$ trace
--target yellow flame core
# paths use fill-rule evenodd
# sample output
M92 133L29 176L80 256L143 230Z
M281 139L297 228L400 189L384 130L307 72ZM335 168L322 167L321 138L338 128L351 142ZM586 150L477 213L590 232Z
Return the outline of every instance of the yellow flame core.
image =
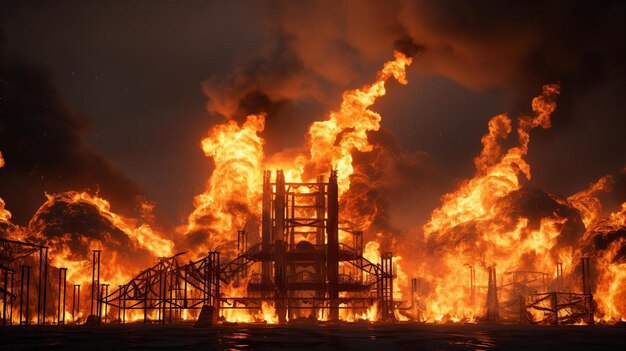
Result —
M201 145L205 154L213 159L215 163L215 168L207 184L205 192L195 197L194 202L195 209L189 217L185 232L204 231L211 233L209 237L197 247L197 253L203 253L227 242L232 239L237 230L241 230L252 214L260 213L260 191L262 187L263 140L259 134L264 130L265 115L249 115L245 122L240 126L233 120L214 127L206 138L202 139Z
M394 59L384 64L375 82L358 89L345 91L339 111L332 112L327 120L313 123L309 128L308 153L302 152L283 157L277 156L270 161L266 160L263 149L264 140L260 135L264 128L264 115L250 115L241 127L233 120L214 126L201 143L205 155L212 158L216 166L207 184L205 192L194 199L195 209L188 219L188 224L181 230L187 234L203 231L209 234L207 239L198 250L198 254L233 241L237 230L242 229L252 216L258 216L261 207L262 169L284 169L286 181L301 182L314 181L317 174L328 174L331 167L337 168L340 193L343 194L349 187L349 177L353 172L351 153L355 150L367 152L371 150L367 135L367 131L377 131L380 127L380 115L368 109L378 97L385 95L385 82L393 76L402 84L407 84L405 69L413 61L400 52L394 52ZM310 175L305 176L305 168L313 170Z
M357 150L363 152L371 151L372 147L368 142L367 132L379 130L382 117L369 109L378 98L386 94L385 84L388 79L394 77L400 84L407 84L405 68L412 63L412 59L397 51L394 54L395 60L385 63L375 82L359 89L346 91L343 95L343 99L339 111L331 113L328 120L315 122L309 127L310 149L310 160L315 166L317 173L327 173L330 165L337 170L340 193L344 193L350 186L349 176L353 174L354 170L352 164L352 151Z

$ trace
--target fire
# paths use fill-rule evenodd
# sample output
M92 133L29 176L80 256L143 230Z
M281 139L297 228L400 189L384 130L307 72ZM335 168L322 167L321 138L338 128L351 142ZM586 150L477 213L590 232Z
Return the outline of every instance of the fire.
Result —
M307 182L312 181L320 174L328 175L331 167L337 170L340 195L349 188L349 177L353 174L352 155L355 150L366 152L372 149L366 132L379 130L381 116L369 109L378 98L386 94L385 83L392 77L402 84L407 84L405 69L412 63L412 59L399 52L394 52L394 60L385 63L374 82L359 89L346 91L339 110L331 113L327 120L313 123L308 129L308 152L301 151L290 155L275 155L266 159L263 148L265 142L260 135L264 128L265 115L249 115L241 126L233 120L214 126L201 143L205 155L213 159L215 168L207 183L205 191L194 199L194 211L188 218L187 225L180 229L189 239L197 235L202 237L200 244L195 239L194 250L199 255L216 248L234 255L232 248L236 231L242 229L259 216L261 208L262 169L283 169L287 181ZM223 313L226 320L240 322L260 319L241 309L229 309ZM245 291L229 287L225 296L234 297L245 297ZM377 260L371 262L380 262L380 255Z
M481 139L482 151L474 160L476 172L473 178L465 181L454 191L443 196L441 204L423 227L425 259L416 267L407 268L406 255L393 257L393 273L394 317L400 321L408 320L400 308L408 298L409 274L418 275L424 284L419 300L425 303L425 315L428 322L474 322L484 316L487 293L488 269L497 269L499 274L495 282L498 298L506 302L513 297L505 277L518 271L547 274L546 289L563 289L554 285L557 264L563 266L565 276L572 280L578 259L590 246L599 272L594 293L598 307L595 315L599 320L612 321L623 320L626 310L626 261L622 253L626 238L612 235L626 229L626 206L604 218L598 193L609 190L613 178L607 176L565 200L547 193L539 195L567 209L574 208L580 215L578 222L586 232L578 242L566 241L565 234L571 227L578 228L571 217L556 211L533 218L512 208L521 195L537 196L522 185L522 177L531 180L531 168L525 158L529 150L530 132L536 128L549 129L560 88L558 84L547 84L531 104L533 113L514 120L507 114L495 115L488 123L488 131ZM373 82L357 89L344 91L339 109L330 113L326 119L312 123L306 132L307 142L302 148L265 157L263 133L266 114L250 115L241 123L231 119L212 128L200 143L204 154L213 160L215 166L203 192L194 198L194 210L177 230L194 246L192 256L200 257L210 250L220 250L227 261L236 255L234 239L238 229L255 230L261 211L261 195L264 169L283 169L287 182L314 182L319 175L327 176L331 168L337 171L340 198L350 189L354 153L373 151L367 133L380 130L382 116L370 109L379 97L386 95L386 84L392 77L401 84L407 84L406 71L413 59L395 51L394 59L385 63ZM174 255L176 244L153 226L153 203L143 202L141 219L128 218L114 212L106 199L86 192L70 191L49 196L24 230L16 231L17 239L46 243L50 248L50 264L56 267L67 267L68 284L87 284L91 282L91 249L104 249L107 264L101 282L126 283L142 266L135 254L149 260ZM263 322L271 324L279 322L275 305L266 301L259 306L238 298L247 296L247 278L222 286L220 316L227 322L244 323ZM96 217L107 228L95 236L66 232L58 225L75 211L74 205L86 205L96 209ZM365 309L340 308L340 319L350 322L379 319L378 302ZM363 257L375 264L381 263L381 247L386 233L378 233L363 247ZM10 223L11 215L0 197L0 222ZM126 320L143 320L143 311L127 311ZM356 214L348 214L348 222L368 223L362 229L368 230L372 221L361 221ZM351 231L340 230L340 242L349 245ZM68 203L61 216L54 216L53 208L60 203ZM196 319L197 312L184 310L181 319ZM328 312L322 308L317 311L317 320L326 320ZM514 146L505 148L503 143L514 137ZM541 312L529 311L535 320L541 319ZM157 310L148 311L150 319L157 319ZM604 247L593 246L603 240L608 241ZM298 234L299 239L307 239L306 234ZM0 152L0 167L5 165Z
M82 311L78 311L78 317L82 316L89 303L92 275L92 249L102 249L100 284L107 283L111 284L111 288L117 284L124 283L159 256L172 256L175 244L149 225L138 219L128 218L114 212L109 202L101 197L84 192L69 191L64 193L52 195L46 194L47 200L38 210L26 229L28 241L44 244L49 247L48 255L50 267L67 267L67 285L71 288L73 284L80 284L82 288L81 303ZM149 203L143 205L144 217L149 219L152 207ZM133 320L133 311L126 314L129 320Z
M444 195L442 206L434 211L429 222L424 227L426 238L436 232L441 233L459 224L490 215L489 211L493 208L496 200L519 188L519 176L522 172L527 179L531 179L530 166L523 158L528 153L529 131L535 127L550 128L550 115L556 108L555 98L559 93L559 86L555 84L543 86L543 94L533 99L532 108L535 113L534 117L523 117L519 119L518 133L518 146L508 149L504 155L498 141L507 138L512 130L510 118L505 114L495 116L488 122L489 132L482 139L483 149L481 153L475 160L477 172L474 178L462 184L457 191Z
M260 192L262 187L263 153L264 140L258 134L263 131L265 115L249 115L241 127L233 120L215 127L211 131L208 136L203 139L201 145L205 154L213 159L215 163L215 169L207 183L205 192L195 197L194 202L195 210L190 214L187 225L184 229L187 236L199 231L207 231L210 235L198 245L197 251L201 253L226 243L232 239L233 233L243 228L249 219L260 212Z
M623 319L626 314L626 259L623 252L626 245L626 238L623 234L626 229L626 202L621 204L621 209L600 220L586 232L582 241L600 243L596 245L595 255L599 276L596 282L596 290L594 294L594 298L598 305L596 313L596 319L604 321L618 321Z
M264 128L264 115L249 115L241 127L233 120L213 127L208 136L203 139L201 145L205 155L212 158L215 163L215 169L207 183L206 191L194 199L194 209L183 232L189 235L202 231L210 233L198 251L203 252L233 240L234 233L243 228L249 221L260 213L261 171L265 168L270 169L279 168L284 170L287 181L313 181L318 174L328 174L331 167L337 169L341 194L349 188L349 177L353 172L351 153L355 150L364 151L372 150L366 135L368 131L377 131L380 127L381 116L368 109L378 98L385 95L385 82L393 76L402 84L407 84L405 69L413 61L400 52L395 52L393 61L385 63L375 82L359 89L345 91L339 111L332 112L327 120L313 123L309 128L308 153L301 153L287 157L272 157L270 162L266 160L263 150L264 141L260 134ZM304 174L312 173L309 177Z
M597 220L602 215L603 211L602 204L596 195L598 192L610 190L610 187L613 180L611 176L604 176L594 183L590 185L588 189L579 192L571 196L567 199L572 205L578 209L581 214L584 223L587 228Z
M550 271L559 258L565 259L571 257L571 248L563 248L563 252L556 249L557 238L565 220L557 217L541 219L538 229L532 226L527 218L511 218L503 214L499 202L512 192L520 189L520 175L531 178L530 167L523 157L528 153L529 131L536 127L550 128L550 115L556 108L555 98L559 92L559 85L544 85L542 94L532 100L533 116L523 116L518 120L517 135L517 145L504 151L499 143L512 133L512 120L505 114L496 115L488 122L488 132L481 140L483 147L481 154L475 158L476 174L473 178L461 184L457 190L443 196L441 206L433 211L431 218L423 229L430 249L440 257L436 262L428 262L429 267L421 268L432 287L426 299L429 319L436 321L450 321L471 320L483 314L485 291L480 291L469 283L467 266L478 265L474 268L476 282L487 282L486 268L496 265L501 272L519 269ZM571 270L571 259L565 263Z
M346 91L343 95L343 99L339 111L332 112L327 120L313 123L309 129L310 158L308 161L317 173L327 173L329 165L337 170L340 194L344 193L350 186L349 176L354 172L352 164L352 151L357 150L363 152L371 151L372 147L368 142L367 132L379 130L382 117L377 113L368 109L378 98L386 94L385 84L388 79L393 77L401 84L407 84L405 68L412 63L412 59L397 51L393 54L396 60L385 63L375 82L359 89Z
M59 200L75 203L82 202L96 206L99 210L100 215L110 220L113 225L121 230L129 236L135 243L151 252L156 257L163 257L173 255L174 243L164 238L162 234L152 229L149 224L141 223L138 220L124 217L111 211L110 203L106 200L96 195L91 195L85 192L79 192L71 191L65 193L54 195L46 194L47 200L40 209L40 211L47 206ZM148 204L144 204L144 210L152 207Z

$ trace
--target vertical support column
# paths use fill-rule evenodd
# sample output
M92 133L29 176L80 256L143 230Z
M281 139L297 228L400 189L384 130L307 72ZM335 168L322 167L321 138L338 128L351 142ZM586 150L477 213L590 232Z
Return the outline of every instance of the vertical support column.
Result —
M184 272L184 287L183 300L183 304L182 308L185 309L187 308L188 303L187 299L188 279L188 272L186 269Z
M379 293L381 300L380 304L381 306L381 318L386 321L393 320L394 316L393 295L393 256L391 252L384 252L381 257L381 270L380 293Z
M422 321L419 315L419 309L417 295L418 285L418 281L416 277L411 278L411 313L413 317L413 320L418 322Z
M296 217L295 208L296 189L291 187L291 195L289 191L290 187L288 187L285 194L286 196L286 217L287 219L291 218L292 219ZM295 238L295 226L290 226L287 230L289 236L287 240L288 247L292 246L292 247L296 245Z
M65 310L66 288L66 280L67 268L59 268L59 274L58 278L59 282L58 291L58 307L57 324L62 325L60 324L65 324Z
M162 285L161 298L161 324L165 324L166 318L167 306L168 278L167 269L163 265L161 272Z
M122 314L122 323L125 323L125 317L126 303L127 289L128 285L123 285L123 289L121 298Z
M43 278L43 295L42 316L42 324L45 325L46 323L46 312L47 290L47 285L48 263L48 248L44 246L44 260L43 267L44 265Z
M10 287L12 295L15 296L14 289L14 281L15 271L11 271L11 276L10 281L11 279ZM14 303L12 300L10 304L9 317L9 323L12 327L13 323L13 317L12 319L13 313L13 307Z
M581 257L582 278L582 282L583 294L589 295L585 299L587 306L588 313L584 321L589 325L594 325L594 320L593 316L594 312L592 291L591 282L590 259L589 257Z
M238 230L237 233L238 247L237 245L238 251L238 255L240 256L245 254L247 250L248 246L247 239L247 232L244 230ZM241 279L247 276L247 269L243 269L237 273L237 278Z
M213 252L208 252L207 258L203 268L203 287L202 298L203 296L202 306L211 305L209 300L210 296L209 292L211 288L212 282L212 275L209 274L213 266Z
M122 312L124 308L124 294L123 289L124 285L118 285L119 296L119 300L118 305L119 303L118 314L118 320L119 324L123 324L123 314Z
M563 264L560 262L558 262L557 265L557 285L556 289L558 293L558 291L563 291L564 286L563 281Z
M362 256L363 252L363 232L361 231L357 231L353 233L353 248L355 249L357 256Z
M43 284L45 284L43 277L43 248L39 247L39 258L38 281L38 287L37 294L38 292L37 301L37 325L39 325L41 321L41 316L43 297Z
M495 322L499 321L499 306L497 294L497 289L496 270L495 266L488 267L488 271L489 277L488 284L487 299L486 303L487 307L487 311L486 320L488 321Z
M329 320L339 320L339 307L338 298L339 294L338 279L339 254L338 231L339 210L338 195L337 172L333 170L330 176L328 186L328 215L326 231L327 231L327 265L326 269L327 273L328 288L328 294L330 302L329 309Z
M281 323L286 322L286 306L285 299L287 296L287 290L286 273L287 269L286 264L285 226L285 180L283 170L277 170L276 175L276 185L274 205L274 213L275 223L274 227L275 259L275 284L277 288L277 314Z
M100 302L99 312L99 316L102 317L102 307L104 307L104 319L105 323L107 322L108 310L108 290L109 284L102 283L101 288L102 286L99 300Z
M30 324L30 284L31 266L25 266L23 265L19 268L21 269L20 290L20 310L19 312L20 318L19 325L26 324L26 325ZM24 288L26 288L26 292L24 294ZM23 304L25 295L25 304ZM23 312L25 308L25 313Z
M76 322L76 313L80 314L80 284L74 284L73 287L72 308L72 320L75 324Z
M559 323L558 310L558 297L556 292L550 292L551 309L553 314L553 319L549 322L554 325L558 325Z
M316 197L316 219L320 221L323 225L325 219L326 207L326 191L324 181L325 183L325 176L321 175L317 177L318 189L318 193ZM321 245L325 244L325 232L324 234L325 226L320 224L317 229L315 244L317 245Z
M315 242L316 248L323 247L326 238L325 234L326 226L326 190L325 177L321 175L317 177L317 195L315 199L316 211L316 219L318 223L316 230ZM316 280L319 282L326 282L326 261L320 260L315 264L316 274ZM315 296L318 300L313 302L314 307L312 312L315 317L320 316L320 312L323 314L324 309L322 308L318 310L317 306L319 303L325 296L326 290L319 289L315 292Z
M148 281L146 281L145 283L144 281L145 290L143 294L143 319L143 323L146 324L147 324L148 320L147 319L148 299L149 287Z
M355 260L356 260L363 255L363 231L356 231L352 233L353 237L353 248L355 251ZM356 281L362 282L363 275L357 264L353 265L350 273L352 277Z
M219 314L220 300L219 301L220 295L220 254L219 252L215 252L216 257L214 270L215 278L215 290L214 294L215 298L214 305L216 306L216 310L217 316Z
M8 306L7 302L9 287L8 281L9 279L9 272L8 268L4 270L4 283L3 304L3 326L7 326L7 306Z
M208 292L209 305L213 307L213 312L212 321L216 322L220 312L220 257L219 259L220 253L218 252L209 252L209 275Z
M100 288L100 266L101 250L92 250L92 275L91 294L91 298L90 315L94 315L98 316L101 314L97 311L98 307L98 296Z
M179 290L178 291L179 286L176 285L177 280L175 277L173 272L170 272L169 275L168 292L169 290L169 303L168 307L169 323L171 324L173 320L173 312L175 312L174 307L174 292L175 288L177 293Z
M262 251L269 254L272 240L271 236L272 232L272 220L271 222L272 198L271 171L265 169L263 177L262 213L261 223ZM262 280L264 284L269 284L271 273L271 259L269 255L263 255L262 268Z
M240 255L244 254L247 250L248 246L247 233L245 230L239 230L237 231L238 245L238 254Z
M275 225L274 240L285 240L285 199L286 201L285 192L285 181L284 174L282 170L277 170L276 175L276 182L275 203L274 207L275 213L274 217L275 219Z

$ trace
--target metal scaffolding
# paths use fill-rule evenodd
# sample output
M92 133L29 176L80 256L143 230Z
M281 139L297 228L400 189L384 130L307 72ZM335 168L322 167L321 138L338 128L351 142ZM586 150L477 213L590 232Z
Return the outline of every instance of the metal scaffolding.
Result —
M46 317L48 274L48 247L27 242L4 239L0 238L0 275L4 278L3 283L0 287L0 296L2 300L2 326L8 326L13 325L14 305L18 305L18 295L19 299L18 321L20 325L26 325L34 323L40 325L46 325ZM36 304L36 319L31 321L31 286L34 282L31 278L34 264L37 264L36 276L37 282L34 287L37 293ZM16 272L19 267L19 281L15 282ZM15 286L19 284L19 292L15 291Z
M260 309L264 301L274 304L279 321L322 316L330 320L339 320L339 309L364 310L376 303L380 306L382 320L394 319L393 279L394 273L391 252L384 252L380 263L372 263L363 257L363 232L342 230L352 235L352 246L339 241L339 212L337 174L332 172L328 183L320 176L315 183L286 183L283 171L276 171L275 182L271 181L271 172L265 171L264 176L261 224L261 242L248 247L247 231L237 231L237 256L220 265L219 252L212 252L198 261L180 264L177 256L160 259L156 265L143 271L130 281L108 294L104 293L97 301L109 307L109 315L118 315L116 322L125 323L128 310L142 310L144 322L172 322L180 319L185 310L199 310L209 305L216 315L223 309ZM226 296L219 293L222 285L246 286L247 296ZM99 284L96 274L98 270L94 269L94 287ZM94 255L94 268L99 259Z

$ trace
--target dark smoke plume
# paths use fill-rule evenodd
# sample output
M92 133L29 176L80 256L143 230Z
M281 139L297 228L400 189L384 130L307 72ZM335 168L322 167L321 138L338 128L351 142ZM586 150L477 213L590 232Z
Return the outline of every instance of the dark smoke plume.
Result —
M0 196L5 200L7 209L13 214L13 221L19 224L25 225L45 199L44 193L58 193L70 190L86 190L97 191L113 203L116 209L123 213L135 213L142 195L140 188L105 159L89 147L83 139L90 130L90 118L85 113L71 109L52 84L49 73L44 69L32 66L25 62L7 58L0 45L0 149L7 164L0 171Z

